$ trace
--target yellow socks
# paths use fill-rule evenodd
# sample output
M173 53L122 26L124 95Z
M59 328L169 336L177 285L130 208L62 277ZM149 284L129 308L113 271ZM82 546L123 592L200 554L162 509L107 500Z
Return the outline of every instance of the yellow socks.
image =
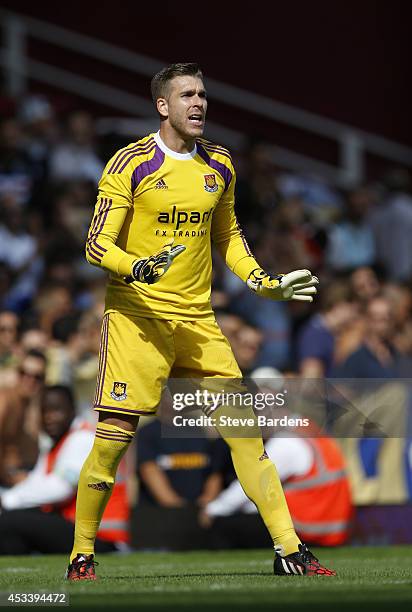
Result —
M233 464L238 478L245 493L256 506L273 540L275 546L280 548L279 553L284 556L298 551L298 546L301 542L296 534L279 477L276 468L266 454L260 432L257 426L253 431L249 426L244 432L255 437L243 438L233 438L234 428L218 427L220 433L230 448ZM245 410L242 416L254 418L254 413ZM240 416L238 411L236 416Z
M300 541L295 532L280 480L275 467L265 453L264 446L258 430L254 432L256 437L244 438L233 438L224 427L218 429L229 446L236 474L246 494L255 504L276 546L281 548L280 554L286 555L296 552ZM78 488L76 510L76 518L74 546L70 557L71 561L78 553L90 554L94 553L94 541L107 503L111 494L118 465L133 438L134 434L113 425L98 423L94 445L81 471Z
M79 553L94 554L94 542L104 511L112 492L118 465L135 434L115 426L100 422L97 426L93 447L83 466L80 475L77 494L75 533L73 549L70 557L70 561Z

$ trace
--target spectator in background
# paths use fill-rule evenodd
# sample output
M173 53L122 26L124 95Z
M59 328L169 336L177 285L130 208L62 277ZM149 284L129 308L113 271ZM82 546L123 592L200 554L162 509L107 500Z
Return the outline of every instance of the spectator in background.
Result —
M23 138L23 134L20 123L14 119L4 119L0 125L0 199L7 195L21 207L30 201L33 184L33 168L29 157L27 153L24 149Z
M361 267L353 271L349 278L350 286L353 298L359 309L359 316L339 334L339 340L336 346L335 355L335 361L337 364L341 363L360 346L365 335L366 317L366 311L369 301L382 293L382 286L375 271L371 268L367 267Z
M356 300L361 308L367 305L369 300L379 295L382 289L381 284L375 271L369 267L360 267L353 271L350 277L350 282L351 290L355 300Z
M0 311L0 389L10 388L14 386L16 381L16 368L19 359L18 342L18 318L13 312L7 311Z
M211 499L218 493L208 479L211 463L211 449L212 443L200 429L190 428L192 437L176 438L176 428L155 418L138 430L137 445L137 462L138 474L141 485L139 503L157 505L166 508L179 508L190 502L194 503L200 499Z
M274 209L278 200L276 184L276 176L270 146L259 140L251 143L246 152L246 162L244 166L244 172L239 174L236 186L236 212L240 225L246 230L250 243L254 246L255 241L261 232L261 223L267 212Z
M277 184L278 190L282 198L287 199L297 197L304 201L305 206L305 210L312 222L317 226L325 226L336 219L340 213L342 202L339 194L322 176L299 173L280 174L277 178Z
M267 221L264 230L262 227L260 239L257 244L255 250L256 257L266 265L270 270L279 271L294 269L303 269L307 261L306 242L298 240L295 246L295 232L293 228L284 223L283 215L280 213L273 213ZM282 207L281 211L285 210Z
M232 313L228 312L220 311L216 311L216 320L219 326L223 333L230 343L234 351L238 350L237 349L238 337L239 332L244 325L244 321L238 316Z
M391 302L384 296L378 296L369 301L366 311L365 335L361 346L348 357L341 365L336 367L335 376L345 378L382 378L380 379L403 377L409 378L412 370L412 360L401 355L395 347L393 342L394 334L394 323L393 308Z
M37 458L39 437L39 399L44 383L46 367L46 359L42 353L32 350L23 356L17 372L15 383L13 387L1 390L0 401L0 485L4 487L10 487L26 477L27 473L33 466Z
M263 300L258 296L242 286L242 292L231 305L232 310L246 319L257 329L261 332L260 347L255 359L251 367L268 366L273 366L279 368L283 368L288 364L290 356L291 329L290 316L286 303Z
M138 430L137 439L137 467L140 484L139 501L133 523L134 541L138 548L182 549L203 548L206 544L204 535L199 529L197 519L197 508L208 503L221 489L221 478L213 473L213 441L207 438L201 428L190 427L190 439L184 435L177 437L177 428L163 420L156 418ZM162 399L162 413L165 417L164 408L170 410L168 400Z
M47 352L48 359L47 380L49 384L66 384L72 388L75 396L78 415L95 424L95 414L90 409L95 389L98 366L101 320L97 313L91 311L86 313L74 312L57 319L54 323L52 330L52 339Z
M67 139L57 146L52 153L50 159L50 178L55 181L86 180L91 181L96 185L100 177L104 166L96 152L94 123L92 118L87 112L79 111L72 114L68 119L67 134Z
M336 282L322 287L320 297L321 304L320 313L313 315L301 330L297 342L297 359L300 374L304 377L316 379L330 376L335 364L336 345L340 334L355 321L357 314L357 306L352 300L349 286L342 281Z
M257 358L262 344L263 336L261 331L257 328L248 324L244 324L238 332L237 347L235 354L235 357L243 375L248 375L248 373L256 367Z
M49 156L53 145L56 143L58 135L58 128L53 109L50 103L44 96L36 95L27 95L21 102L19 110L19 117L22 123L24 130L24 148L27 152L33 165L36 182L40 183L46 180L48 175L48 166Z
M381 205L375 212L371 220L375 238L379 262L383 265L388 277L392 280L402 282L409 282L412 278L412 198L410 194L411 186L410 176L406 171L398 169L393 171L386 178L386 185L387 193Z
M66 252L71 252L73 259L78 259L81 254L83 257L84 243L87 235L87 231L90 220L90 204L96 197L95 186L89 182L77 180L68 184L60 185L55 194L50 212L50 217L49 221L54 229L49 244L51 250L55 245L59 247L64 243Z
M383 294L391 302L392 306L394 328L393 343L400 354L412 356L412 292L407 286L400 286L393 283L389 283L384 287Z
M53 384L61 384L69 386L73 385L73 372L74 364L78 356L78 347L82 340L78 332L79 328L80 314L77 312L68 312L70 313L56 319L52 326L52 334L48 352L48 356L49 364L47 374L48 383Z
M37 244L35 238L27 232L22 207L12 195L2 196L0 203L0 261L4 262L10 267L14 274L19 274L30 264L35 256L37 249Z
M275 264L279 270L290 269L284 266L298 266L297 270L306 267L312 269L318 269L322 261L322 251L318 229L310 220L305 210L305 204L302 198L298 196L293 196L280 201L276 211L271 214L270 218L274 231L274 236L272 240L273 258L272 265ZM287 263L281 264L285 258Z
M0 370L15 366L17 357L17 342L18 322L18 318L15 313L8 311L0 311Z
M47 350L48 344L48 337L44 330L39 328L35 326L30 326L22 330L21 332L19 344L19 349L22 354L28 353L33 349L42 353L45 354Z
M244 375L246 375L255 367L262 344L263 336L262 332L257 327L247 324L241 317L231 313L219 312L216 313L216 319L223 333L229 341L232 347L233 352Z
M2 494L0 498L0 554L11 555L21 555L35 552L50 553L67 553L70 549L74 531L74 521L77 485L81 467L93 444L93 430L85 423L75 418L74 400L69 388L62 386L51 386L44 390L41 402L41 425L44 432L51 439L51 448L41 453L34 468L23 481ZM113 494L105 511L96 542L98 552L110 552L126 547L128 540L128 506L124 482L120 478L114 487ZM96 495L99 495L99 483L96 483Z
M365 187L353 191L348 196L346 203L346 209L343 218L329 230L328 235L326 258L327 264L334 270L352 270L361 266L371 266L375 261L376 255L373 232L370 226L369 214L373 201L373 193Z
M83 313L80 319L78 331L79 341L77 344L74 361L74 371L73 388L77 403L79 413L86 419L95 421L96 417L90 410L90 406L93 400L98 372L99 360L99 354L101 331L101 317L94 312L91 311Z
M11 272L10 279L10 285L4 299L4 306L18 313L22 312L29 306L43 270L43 261L41 253L41 244L42 240L40 227L35 215L26 212L13 196L8 195L3 197L0 207L0 260L6 264Z
M33 306L33 311L32 315L38 320L39 327L47 334L50 339L52 335L53 324L60 318L73 313L73 305L71 289L66 282L50 281L47 279L45 283L40 287L34 299Z
M9 292L12 282L12 272L9 266L4 262L0 261L0 309L9 309L8 298Z

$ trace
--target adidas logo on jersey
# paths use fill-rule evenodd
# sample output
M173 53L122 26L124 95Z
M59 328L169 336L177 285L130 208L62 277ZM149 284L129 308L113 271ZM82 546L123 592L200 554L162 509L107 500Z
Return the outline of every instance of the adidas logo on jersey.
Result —
M168 187L164 180L162 179L158 181L155 186L155 189L168 189Z

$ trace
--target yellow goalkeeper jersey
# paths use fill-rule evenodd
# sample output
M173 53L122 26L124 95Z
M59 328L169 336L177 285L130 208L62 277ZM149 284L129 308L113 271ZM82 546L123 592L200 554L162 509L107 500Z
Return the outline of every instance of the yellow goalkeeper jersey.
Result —
M169 149L161 139L159 133L153 133L117 152L106 165L99 184L98 197L86 244L86 257L91 264L102 267L110 272L106 296L106 311L116 311L137 316L156 318L189 320L214 318L210 301L212 268L211 241L215 244L230 269L244 280L258 266L249 249L235 216L234 205L235 172L229 151L204 139L198 139L192 153L180 154ZM129 274L134 261L155 254L172 237L176 244L185 244L186 250L178 256L166 274L158 283L151 285L135 282L129 285L122 278Z

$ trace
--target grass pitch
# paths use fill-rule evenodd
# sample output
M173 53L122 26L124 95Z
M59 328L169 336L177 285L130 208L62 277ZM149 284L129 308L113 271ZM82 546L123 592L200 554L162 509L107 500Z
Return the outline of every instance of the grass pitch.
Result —
M275 577L272 572L271 550L171 553L138 553L127 555L99 555L98 582L67 583L62 579L67 559L61 556L0 557L0 593L42 592L67 592L70 597L70 606L85 609L115 607L119 609L184 611L223 610L301 610L305 612L309 609L324 610L390 609L411 609L412 601L412 547L383 547L327 549L318 552L322 561L338 571L338 577Z

